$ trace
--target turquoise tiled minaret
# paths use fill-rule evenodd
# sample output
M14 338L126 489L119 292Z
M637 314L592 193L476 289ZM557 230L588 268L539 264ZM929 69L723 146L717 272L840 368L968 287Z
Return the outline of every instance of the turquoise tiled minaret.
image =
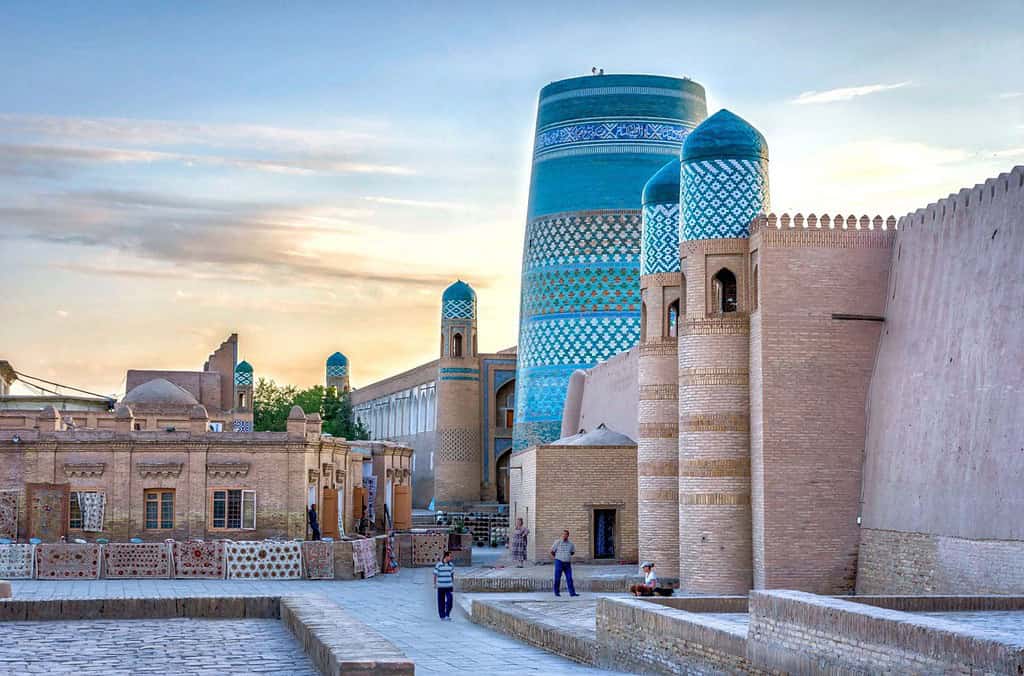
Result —
M638 198L647 180L679 152L684 139L706 116L704 87L687 79L645 75L599 75L552 82L540 91L523 259L514 449L552 441L560 437L562 412L570 376L575 370L589 367L636 344L639 337L640 301L639 295L641 212Z
M680 159L673 159L659 170L645 185L642 196L642 232L640 262L641 276L654 274L676 272L680 272L679 227L680 193Z
M346 356L340 352L335 352L326 359L325 380L326 387L335 387L340 392L347 392L350 390L349 367L349 362Z
M749 234L749 224L752 218L769 210L768 147L762 134L744 120L723 108L710 117L687 138L682 151L681 176L681 240L696 240L718 238L746 238Z

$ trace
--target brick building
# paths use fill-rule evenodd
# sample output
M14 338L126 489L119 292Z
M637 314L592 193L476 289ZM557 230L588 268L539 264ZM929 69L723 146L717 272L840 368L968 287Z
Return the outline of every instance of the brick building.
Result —
M439 359L352 391L351 396L354 414L369 431L371 439L394 441L412 448L413 507L426 509L432 502L437 509L458 510L468 507L508 503L509 453L512 443L516 363L516 348L493 353L478 352L477 295L470 285L460 280L449 286L442 295L441 304Z

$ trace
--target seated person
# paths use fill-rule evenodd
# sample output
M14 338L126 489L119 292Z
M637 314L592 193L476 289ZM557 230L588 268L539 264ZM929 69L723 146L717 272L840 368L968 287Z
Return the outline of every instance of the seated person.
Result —
M672 596L673 592L671 588L660 586L656 572L654 570L654 564L651 562L643 562L642 567L645 576L644 583L631 586L630 590L634 596L651 596L655 595L664 596Z

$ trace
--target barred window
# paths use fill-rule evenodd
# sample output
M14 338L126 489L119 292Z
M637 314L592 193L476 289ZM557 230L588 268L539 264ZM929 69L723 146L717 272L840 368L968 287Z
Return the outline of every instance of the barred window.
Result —
M144 492L145 529L172 529L174 525L174 491L170 489L149 489Z
M212 491L211 527L215 529L233 529L252 530L256 528L256 494L254 490L229 489L217 489Z

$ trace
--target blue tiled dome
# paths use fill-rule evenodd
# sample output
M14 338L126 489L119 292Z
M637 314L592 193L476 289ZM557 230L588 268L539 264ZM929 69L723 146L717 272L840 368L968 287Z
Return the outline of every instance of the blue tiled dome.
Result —
M642 194L642 204L678 203L680 196L680 159L673 159L654 174L645 185Z
M336 352L329 356L326 362L327 366L343 366L349 364L346 356L339 352Z
M447 288L444 292L442 298L442 302L461 300L476 301L476 294L470 285L460 280L458 280Z
M688 135L684 142L682 150L682 161L739 158L768 160L768 147L764 136L756 129L744 120L726 109L722 109L707 119Z
M253 373L253 368L248 362L244 360L238 364L235 369L235 373Z

